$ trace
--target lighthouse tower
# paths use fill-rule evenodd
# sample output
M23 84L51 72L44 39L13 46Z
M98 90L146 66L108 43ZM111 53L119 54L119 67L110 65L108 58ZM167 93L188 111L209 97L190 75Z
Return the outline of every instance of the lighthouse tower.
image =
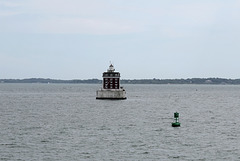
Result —
M103 81L102 88L96 92L96 98L99 99L126 99L126 91L121 87L120 86L120 74L119 72L115 72L114 66L111 64L108 69L107 72L104 72L102 78L103 76Z

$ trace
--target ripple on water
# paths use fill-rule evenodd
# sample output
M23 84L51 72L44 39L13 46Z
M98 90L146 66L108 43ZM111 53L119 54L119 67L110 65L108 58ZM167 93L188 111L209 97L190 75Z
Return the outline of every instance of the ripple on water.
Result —
M1 100L0 105L0 160L240 160L239 154L240 150L239 138L240 128L236 125L240 121L239 112L239 105L240 86L221 86L184 85L180 86L176 85L127 85L128 99L123 101L115 101L95 100L95 90L98 89L98 85L68 85L20 84L10 85L4 84L0 84L0 96ZM177 128L170 127L173 120L173 113L177 111L180 113L180 117L181 127Z

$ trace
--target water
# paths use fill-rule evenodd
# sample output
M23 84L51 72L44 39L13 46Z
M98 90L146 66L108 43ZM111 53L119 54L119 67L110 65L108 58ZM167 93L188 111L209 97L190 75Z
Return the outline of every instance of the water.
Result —
M240 86L222 85L124 85L127 92L128 99L119 101L105 100L95 100L95 92L101 85L69 84L0 84L0 160L119 160L215 160L240 160L240 127L239 129ZM177 110L180 114L181 128L176 128L170 127L173 120L173 115Z

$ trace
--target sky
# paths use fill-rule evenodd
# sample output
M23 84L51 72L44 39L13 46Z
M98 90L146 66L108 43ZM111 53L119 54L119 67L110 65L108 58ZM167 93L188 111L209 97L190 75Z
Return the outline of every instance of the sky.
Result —
M240 78L240 0L203 0L199 1L187 0L38 0L0 0L0 79L48 78L55 79L90 79L94 78L101 79L102 73L106 71L112 62L116 70L120 72L122 79L159 79L216 78L227 78L236 79Z

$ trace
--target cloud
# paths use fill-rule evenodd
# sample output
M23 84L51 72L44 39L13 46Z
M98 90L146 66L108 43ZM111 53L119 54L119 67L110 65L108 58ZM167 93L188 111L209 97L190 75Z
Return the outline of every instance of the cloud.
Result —
M15 2L11 1L12 2L8 1L5 0L6 1L2 0L4 1L0 1L0 6L3 7L11 8L15 7L19 7L20 5L20 3L16 1Z
M29 11L43 15L48 14L46 15L55 16L75 16L86 17L93 16L97 17L101 16L107 12L108 12L111 7L109 4L104 1L94 0L82 1L84 0L42 0L40 1L32 1L31 0L29 4L27 4L28 8Z
M120 34L137 32L140 30L139 25L135 22L128 19L124 19L119 16L114 15L115 7L107 3L101 2L97 0L84 1L72 0L52 0L30 1L24 0L26 1L21 1L21 4L15 3L4 3L4 6L8 6L8 9L0 12L0 16L10 17L1 21L5 24L1 27L1 32L20 32L27 33L31 32L38 33L64 33L69 34L73 33L90 34ZM15 7L13 10L10 6Z
M13 16L21 14L22 13L18 11L15 9L21 6L19 3L15 2L4 1L0 1L0 17L4 17Z
M137 33L144 33L155 34L166 37L173 38L187 37L197 33L201 34L201 30L215 26L221 25L223 21L232 23L232 19L236 19L236 22L239 22L239 2L235 1L226 3L225 1L212 2L206 1L197 2L181 1L162 2L150 1L147 3L140 1L133 0L131 1L108 1L90 0L86 1L80 0L44 0L36 1L26 0L18 1L14 0L10 2L4 0L1 4L7 8L6 10L0 11L0 16L10 17L8 21L3 21L6 31L28 32L45 33L70 33L93 34L112 34ZM228 15L228 20L218 16L222 14ZM3 27L0 32L4 32ZM233 9L232 11L226 8Z
M41 12L42 16L47 14L46 19L42 19L39 25L41 32L50 33L65 33L96 34L118 34L133 33L140 32L141 28L138 22L121 16L121 15L125 15L124 14L119 7L105 1L93 0L86 1L72 0L69 1L65 0L50 0L52 1L44 0L39 1L34 1L34 4L32 4L37 12ZM119 15L115 14L119 11Z
M6 17L11 16L20 15L21 13L20 12L6 11L0 11L0 17Z
M59 18L61 17L54 17L56 18L51 18L47 20L43 20L40 24L40 30L45 33L71 33L92 34L120 34L136 32L136 30L135 26L130 24L130 23L116 21L112 20L112 21L102 19L86 18L81 18L65 17Z

